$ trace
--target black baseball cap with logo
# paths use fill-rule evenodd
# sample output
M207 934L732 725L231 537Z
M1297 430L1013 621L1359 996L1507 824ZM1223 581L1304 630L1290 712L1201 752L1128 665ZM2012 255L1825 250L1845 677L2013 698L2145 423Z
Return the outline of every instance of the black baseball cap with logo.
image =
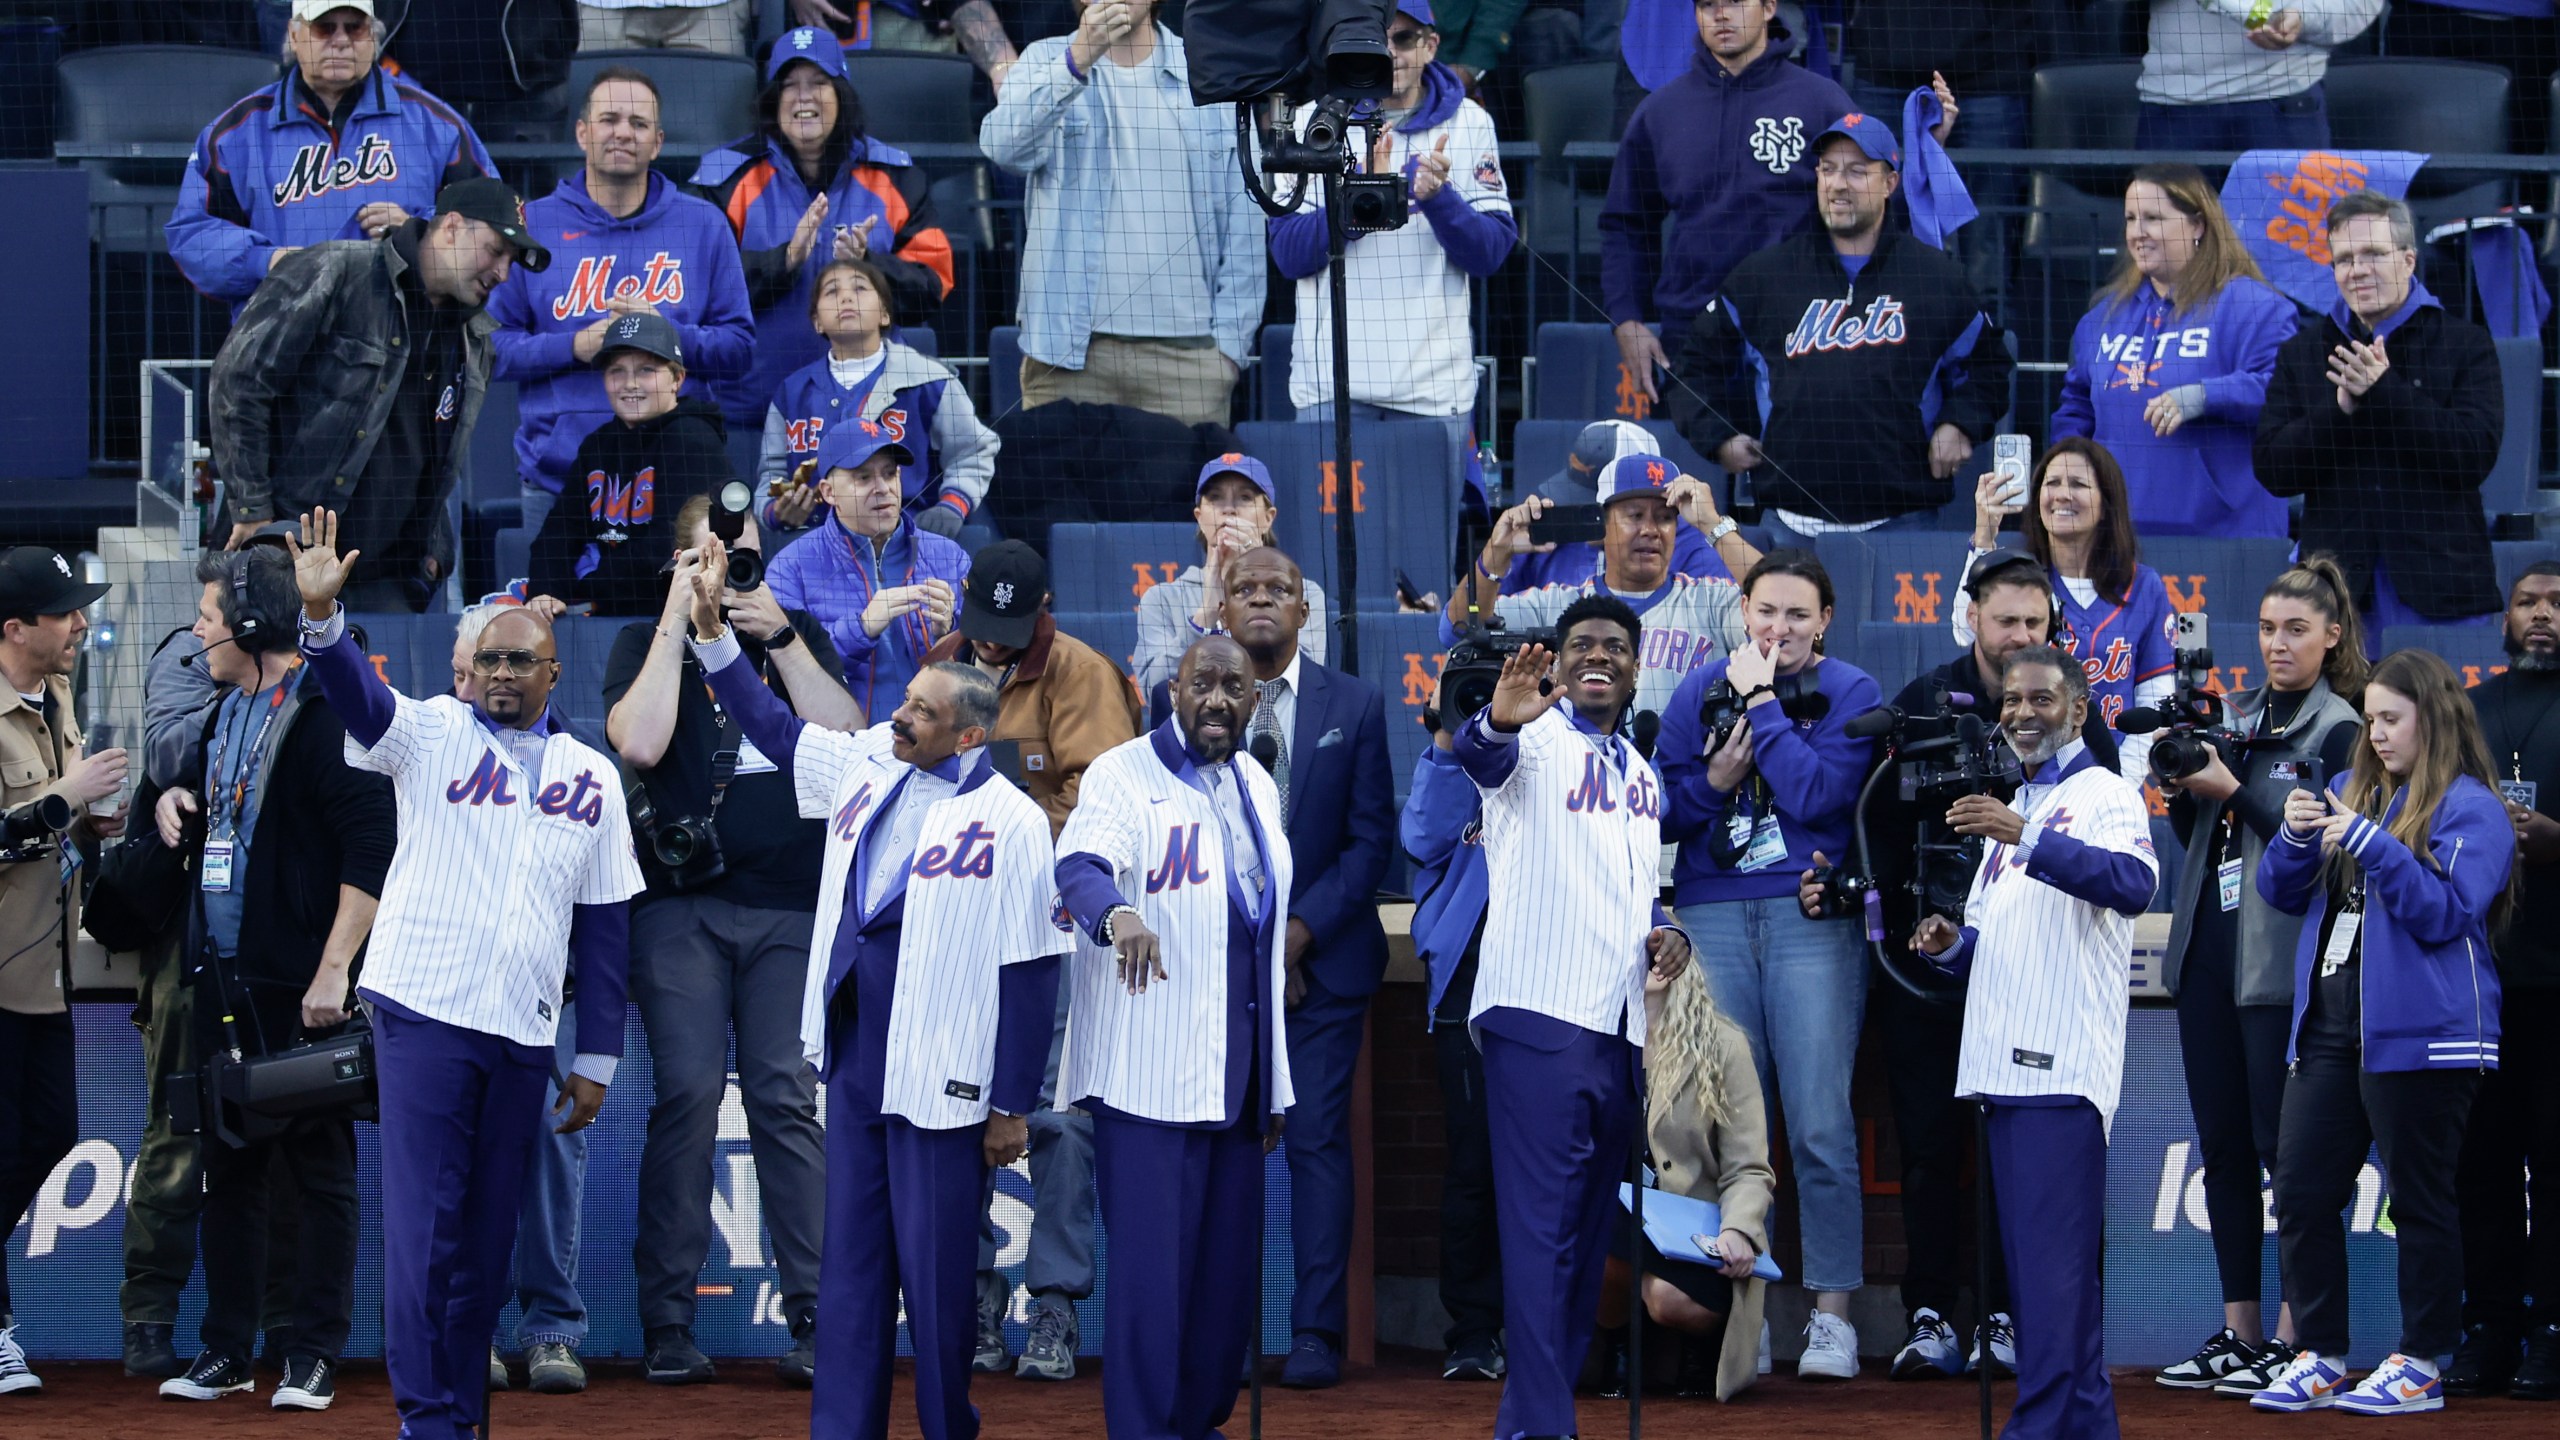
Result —
M603 369L614 350L632 350L659 358L680 369L684 366L679 333L672 322L660 315L649 312L636 312L617 317L607 328L596 358L596 368Z
M532 239L521 204L513 191L501 181L487 177L473 177L451 182L438 192L435 203L438 213L457 213L490 226L517 250L517 263L531 272L544 272L550 263L550 252Z
M70 562L59 552L44 546L18 546L0 550L0 617L61 615L84 608L109 593L108 583L80 581Z
M1011 539L983 548L972 558L964 606L957 626L964 639L1019 649L1030 644L1047 597L1048 577L1045 562L1029 544Z

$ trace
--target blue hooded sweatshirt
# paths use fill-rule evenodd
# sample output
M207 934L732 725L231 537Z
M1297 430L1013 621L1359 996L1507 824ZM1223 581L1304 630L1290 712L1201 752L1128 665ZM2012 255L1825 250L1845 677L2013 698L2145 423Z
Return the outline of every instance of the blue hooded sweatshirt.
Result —
M654 172L639 210L617 219L589 196L583 168L525 210L528 229L552 253L550 267L539 275L517 267L491 295L485 310L494 321L495 376L520 383L520 420L514 447L522 481L558 493L584 438L613 418L600 370L574 353L575 335L605 315L608 296L646 300L675 325L682 351L688 396L708 396L708 385L744 374L752 361L754 327L738 247L725 215Z
M2137 530L2146 535L2287 536L2288 507L2265 490L2255 477L2251 451L2277 354L2296 329L2298 312L2292 300L2259 281L2239 276L2204 304L2180 313L2146 281L2131 298L2102 297L2076 326L2063 391L2051 422L2052 437L2089 437L2106 447L2123 468ZM2153 398L2189 386L2197 386L2203 410L2168 437L2157 436L2143 412Z
M1422 750L1400 821L1400 843L1417 867L1412 882L1417 902L1410 927L1418 958L1427 969L1428 1016L1435 1014L1485 914L1489 898L1489 868L1480 834L1481 794L1453 755L1433 745Z
M1715 295L1736 262L1810 225L1815 211L1813 140L1853 107L1842 87L1783 57L1785 29L1773 23L1767 52L1735 77L1699 44L1689 70L1651 94L1632 114L1619 149L1601 216L1603 301L1611 323L1659 318L1668 334L1678 334ZM1672 219L1667 247L1660 226L1666 212Z
M1656 756L1664 784L1663 840L1680 844L1673 877L1677 906L1794 895L1816 849L1837 857L1850 851L1856 800L1876 758L1877 741L1847 736L1847 721L1884 703L1879 686L1868 673L1831 658L1779 683L1805 696L1797 708L1821 712L1806 720L1790 720L1777 693L1764 693L1747 709L1755 764L1736 792L1720 791L1709 781L1701 709L1708 690L1726 677L1729 659L1720 658L1689 673L1664 711Z

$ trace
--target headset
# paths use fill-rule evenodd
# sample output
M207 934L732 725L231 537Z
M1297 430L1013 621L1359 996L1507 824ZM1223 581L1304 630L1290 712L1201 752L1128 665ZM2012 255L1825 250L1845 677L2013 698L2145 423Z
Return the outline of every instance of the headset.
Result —
M1983 594L1995 584L2031 583L2044 589L2048 596L2049 608L2047 644L2061 646L2068 619L2047 565L2023 548L2001 547L1983 554L1973 565L1964 585L1965 592L1976 607L1983 603Z
M290 621L262 613L252 602L249 582L253 556L263 547L251 545L232 555L228 570L233 616L233 640L244 653L255 655L286 648L296 643L293 626Z

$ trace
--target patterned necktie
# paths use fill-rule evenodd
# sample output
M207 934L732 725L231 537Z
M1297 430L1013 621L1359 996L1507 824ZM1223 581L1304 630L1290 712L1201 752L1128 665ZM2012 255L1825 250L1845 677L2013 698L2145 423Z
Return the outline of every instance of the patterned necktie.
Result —
M1279 724L1277 700L1285 681L1258 682L1259 701L1253 722L1253 733L1257 736L1268 736L1273 742L1275 759L1269 768L1278 792L1283 818L1288 814L1289 781L1289 760L1287 743Z

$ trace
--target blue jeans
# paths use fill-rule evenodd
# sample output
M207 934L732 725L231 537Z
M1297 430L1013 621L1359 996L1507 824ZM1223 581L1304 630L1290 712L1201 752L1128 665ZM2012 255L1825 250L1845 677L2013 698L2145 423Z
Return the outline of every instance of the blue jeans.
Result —
M2138 149L2185 150L2311 149L2327 147L2331 142L2323 85L2316 84L2299 94L2274 100L2200 105L2141 104L2135 144Z
M521 1350L543 1341L556 1341L576 1350L583 1342L588 1330L587 1312L576 1286L576 1279L587 1140L584 1132L557 1134L561 1117L551 1110L560 1101L561 1083L576 1055L575 1010L565 1004L557 1032L553 1073L545 1087L540 1129L526 1180L514 1254L515 1288L521 1311L515 1337Z
M1851 1079L1863 1013L1866 959L1857 927L1847 922L1807 920L1789 896L1688 905L1678 908L1715 1005L1746 1034L1774 1127L1782 1103L1797 1191L1804 1288L1819 1292L1853 1291L1863 1285L1862 1198L1856 1127L1851 1108Z

